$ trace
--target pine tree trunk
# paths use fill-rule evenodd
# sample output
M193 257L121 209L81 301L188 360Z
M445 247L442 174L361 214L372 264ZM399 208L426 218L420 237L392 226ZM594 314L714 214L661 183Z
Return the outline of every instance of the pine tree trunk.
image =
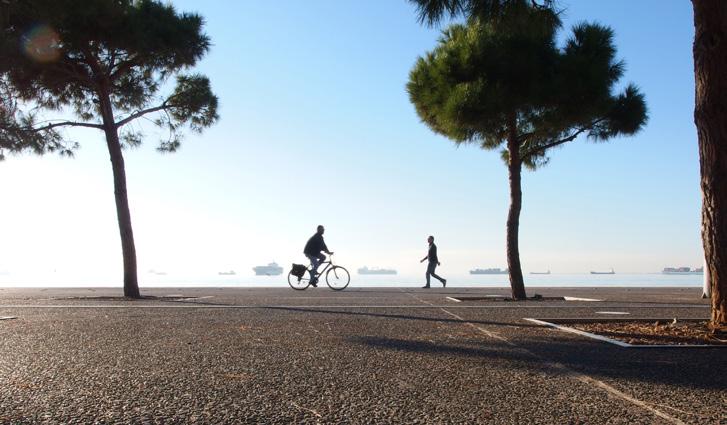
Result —
M695 38L693 48L695 67L696 90L695 95L695 123L697 128L700 158L701 186L703 195L702 218L702 233L706 264L705 272L709 275L711 288L712 326L716 328L727 329L727 0L693 0L695 32Z
M506 233L507 245L507 257L509 276L512 294L513 298L519 300L525 299L526 295L523 276L520 263L518 238L519 230L519 221L522 204L521 173L522 167L522 162L519 150L519 145L514 124L511 124L510 135L508 141L509 161L508 165L510 192L510 206L508 214Z
M101 109L105 131L106 139L112 165L114 184L114 191L122 248L124 275L124 296L134 298L142 298L138 287L136 254L127 193L125 169L123 156L109 96L105 94L100 96Z

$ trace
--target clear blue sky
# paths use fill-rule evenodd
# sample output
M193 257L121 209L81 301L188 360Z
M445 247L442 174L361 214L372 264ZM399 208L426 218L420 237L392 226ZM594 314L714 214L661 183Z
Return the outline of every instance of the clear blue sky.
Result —
M141 273L150 268L187 271L245 269L274 260L285 265L302 259L302 246L318 224L325 224L328 244L350 268L366 265L397 267L403 273L418 273L428 234L436 235L443 264L450 275L464 274L472 267L505 267L505 223L508 201L506 170L497 152L470 147L458 147L421 125L404 89L409 72L417 57L434 46L440 30L418 25L414 7L404 0L341 1L328 0L261 2L174 0L177 9L203 14L214 47L197 69L209 76L221 102L221 122L200 136L188 135L180 152L172 155L156 154L153 132L144 146L126 153L130 200ZM521 221L521 251L524 270L577 272L614 267L618 271L649 272L671 265L699 266L702 262L699 232L700 202L696 133L693 123L692 11L689 1L563 1L565 29L582 20L598 21L615 29L619 57L628 65L623 83L634 82L645 92L651 116L647 129L635 137L598 145L580 140L554 152L549 166L523 176L524 206ZM101 132L87 131L69 132L83 143L75 159L12 157L0 165L1 221L4 227L0 248L0 271L39 268L119 273L121 260L110 167Z

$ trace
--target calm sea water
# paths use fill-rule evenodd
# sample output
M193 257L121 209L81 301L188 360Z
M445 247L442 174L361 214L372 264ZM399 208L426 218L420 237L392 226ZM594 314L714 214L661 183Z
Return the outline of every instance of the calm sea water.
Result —
M572 274L525 275L526 286L533 287L612 287L616 286L633 287L702 287L703 275L665 275L660 273L618 274L610 275ZM200 275L176 275L172 273L165 275L156 275L149 273L139 273L139 279L141 287L287 287L287 274L279 276L251 276L247 275L221 276L216 274ZM2 273L0 277L0 287L119 287L121 283L121 276L90 276L64 275L60 273L30 274L22 274ZM354 271L351 276L350 287L416 287L424 284L424 276L400 275L379 276L359 275ZM450 287L509 287L508 275L451 275L446 277ZM432 285L437 287L440 283L433 279Z

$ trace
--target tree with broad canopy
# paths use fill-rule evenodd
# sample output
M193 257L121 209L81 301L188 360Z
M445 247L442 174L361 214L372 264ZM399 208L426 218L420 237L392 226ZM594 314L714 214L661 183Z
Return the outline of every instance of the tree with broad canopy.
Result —
M723 101L727 98L727 44L727 2L723 0L692 0L695 32L693 48L695 79L695 98L694 121L697 128L700 159L701 189L703 197L702 212L702 236L705 259L705 287L711 299L711 318L710 326L715 333L727 334L727 248L727 192L727 111ZM418 7L420 21L433 26L448 17L465 16L496 20L507 13L509 8L524 0L408 0ZM555 0L530 0L529 5L535 8L555 10Z
M616 87L624 72L624 62L617 61L612 29L604 26L584 23L574 27L564 46L556 46L556 36L561 21L552 9L535 5L529 0L509 1L497 17L490 19L471 16L465 24L455 24L445 29L435 49L419 59L410 74L407 90L419 116L433 131L458 143L474 143L485 149L499 149L508 168L511 199L507 222L507 258L513 299L526 299L518 245L519 221L522 202L521 176L522 166L534 170L546 164L553 149L578 139L581 135L598 142L634 134L643 128L647 120L647 109L644 98L636 86L628 85L617 94Z
M59 131L73 127L95 129L103 132L112 164L115 199L123 254L125 296L136 298L141 296L138 286L136 256L127 193L123 147L139 145L143 140L142 131L129 125L142 118L165 130L168 135L161 140L158 151L172 152L179 148L184 129L200 132L218 121L218 99L212 92L208 78L200 74L183 72L193 67L210 49L210 40L203 32L203 18L197 14L179 13L170 4L157 0L86 0L81 3L74 0L1 0L0 5L0 80L3 97L0 111L0 147L15 151L24 146L38 151L59 149L66 152L74 145ZM48 119L51 113L65 114L63 119Z

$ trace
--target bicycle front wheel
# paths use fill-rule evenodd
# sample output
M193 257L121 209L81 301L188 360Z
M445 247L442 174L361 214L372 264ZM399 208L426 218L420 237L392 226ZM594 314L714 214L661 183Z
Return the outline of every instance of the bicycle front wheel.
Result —
M299 277L292 274L292 270L288 275L288 282L291 288L298 290L306 290L310 283L310 279L306 277L308 274L307 270L302 278Z
M334 290L341 290L345 289L348 285L350 281L350 276L348 271L344 267L338 266L334 266L326 272L326 282L329 287Z

